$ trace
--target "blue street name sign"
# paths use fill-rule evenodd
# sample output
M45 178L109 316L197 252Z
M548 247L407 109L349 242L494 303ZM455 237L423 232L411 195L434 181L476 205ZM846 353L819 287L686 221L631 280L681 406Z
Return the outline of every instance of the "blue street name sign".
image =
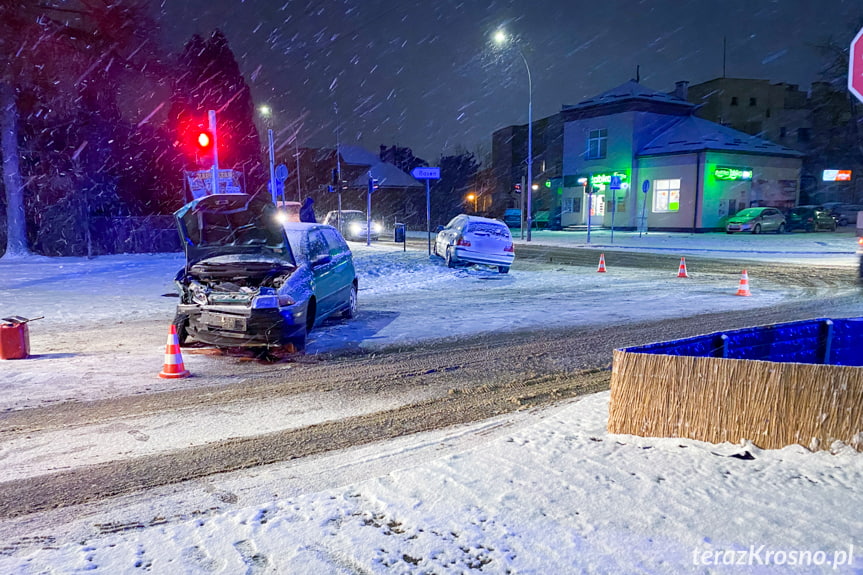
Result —
M411 175L416 179L440 179L440 167L417 167L412 170Z
M287 179L288 175L288 168L283 164L279 164L275 169L275 177L279 182L283 182Z

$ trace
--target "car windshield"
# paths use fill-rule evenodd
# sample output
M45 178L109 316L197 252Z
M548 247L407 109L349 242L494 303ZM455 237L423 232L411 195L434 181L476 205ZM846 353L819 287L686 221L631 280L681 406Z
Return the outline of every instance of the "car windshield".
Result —
M789 211L790 215L800 216L801 215L805 215L809 214L812 210L812 208L807 208L797 207L799 208L794 208Z
M359 222L366 222L366 218L365 214L358 212L342 212L342 221L346 223Z
M734 217L741 218L752 218L760 216L763 212L763 208L749 208L741 211L737 213Z

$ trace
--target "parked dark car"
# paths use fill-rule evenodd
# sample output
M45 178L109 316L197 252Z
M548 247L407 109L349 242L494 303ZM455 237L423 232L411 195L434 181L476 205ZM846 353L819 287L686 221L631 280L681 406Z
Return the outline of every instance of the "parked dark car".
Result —
M291 223L284 226L316 237L304 244L298 240L292 245L272 203L260 197L241 194L217 194L196 199L176 212L175 218L186 255L186 263L175 278L180 297L174 320L181 345L189 338L218 347L278 347L291 345L297 351L304 350L308 331L325 316L340 312L349 318L356 313L356 279L349 249L334 228L316 224ZM339 267L339 274L329 273L325 283L318 277Z
M809 205L795 207L790 209L786 217L786 227L787 231L802 230L806 232L813 232L819 229L825 229L834 232L838 224L829 211L820 206Z

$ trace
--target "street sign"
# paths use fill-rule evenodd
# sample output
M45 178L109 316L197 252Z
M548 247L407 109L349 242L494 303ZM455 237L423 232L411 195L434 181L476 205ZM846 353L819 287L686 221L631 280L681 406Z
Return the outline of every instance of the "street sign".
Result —
M619 175L612 175L610 179L610 183L609 188L612 190L620 190L621 188L621 179Z
M863 28L857 34L851 44L849 56L848 89L859 100L863 103Z
M650 181L647 179L645 179L642 184L642 192L646 194L649 191L650 187Z
M440 167L417 167L412 170L411 175L416 179L440 179Z
M275 179L281 183L288 179L288 171L287 167L283 164L279 164L275 169Z

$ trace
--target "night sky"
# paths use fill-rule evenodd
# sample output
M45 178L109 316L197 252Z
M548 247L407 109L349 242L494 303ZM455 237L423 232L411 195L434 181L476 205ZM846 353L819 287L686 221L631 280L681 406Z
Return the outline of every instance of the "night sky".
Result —
M527 73L517 49L503 50L493 45L490 35L500 27L517 36L532 73L534 119L542 118L635 77L639 64L641 84L659 91L672 91L677 80L700 83L723 75L723 37L727 37L726 76L794 83L806 90L829 60L815 48L831 39L846 47L863 21L863 0L502 0L494 1L408 0L163 0L162 27L170 47L177 52L193 33L207 35L217 27L225 33L252 90L256 104L271 104L278 143L285 144L298 132L300 146L335 146L338 124L343 144L360 144L375 152L380 144L407 146L433 165L440 155L463 149L489 153L492 132L506 125L527 123L528 102Z

